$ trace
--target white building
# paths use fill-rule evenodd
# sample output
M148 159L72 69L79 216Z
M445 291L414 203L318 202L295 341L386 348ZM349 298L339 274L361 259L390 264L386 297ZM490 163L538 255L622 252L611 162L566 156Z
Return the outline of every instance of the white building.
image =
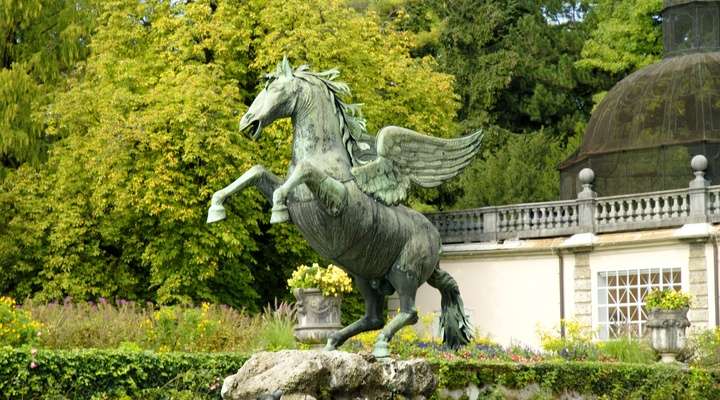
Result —
M643 298L652 288L672 288L685 290L694 296L689 318L694 329L718 326L720 319L718 272L718 237L720 218L720 186L711 186L709 181L720 174L720 1L665 0L663 19L666 58L631 75L617 84L597 107L589 123L580 150L561 166L562 201L489 207L428 215L442 233L444 246L441 266L457 279L468 313L479 331L506 345L513 342L539 346L538 324L548 329L570 318L591 325L601 339L625 334L644 335L646 318ZM440 297L436 291L426 285L419 290L417 303L420 313L439 311Z

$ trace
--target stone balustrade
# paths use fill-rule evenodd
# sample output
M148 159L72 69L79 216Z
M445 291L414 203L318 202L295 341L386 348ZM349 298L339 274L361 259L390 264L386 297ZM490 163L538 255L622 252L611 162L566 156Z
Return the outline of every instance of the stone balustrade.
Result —
M426 214L439 230L444 243L460 243L567 236L579 233L603 233L677 227L690 223L709 222L720 222L720 185L713 186L704 178L707 161L703 155L693 157L691 164L695 177L687 188L618 196L600 197L592 190L594 172L587 168L579 172L579 179L583 187L576 200L570 200L488 207Z

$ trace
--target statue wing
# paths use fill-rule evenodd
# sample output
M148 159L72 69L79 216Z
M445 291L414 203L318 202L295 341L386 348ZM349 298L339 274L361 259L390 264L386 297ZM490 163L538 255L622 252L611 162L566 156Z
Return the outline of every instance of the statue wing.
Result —
M386 127L381 130L377 138L376 151L378 156L373 160L351 170L356 182L362 191L387 205L396 205L406 198L411 182L427 188L437 186L459 174L472 160L479 151L483 135L482 131L456 139L445 139L424 135L408 129L396 127Z

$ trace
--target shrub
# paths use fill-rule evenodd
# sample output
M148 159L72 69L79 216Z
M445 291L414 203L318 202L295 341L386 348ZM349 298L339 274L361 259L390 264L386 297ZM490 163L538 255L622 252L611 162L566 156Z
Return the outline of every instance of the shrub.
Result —
M626 337L618 338L597 343L599 354L601 359L606 359L628 363L652 363L656 361L657 357L656 353L646 341L638 339Z
M35 342L40 331L41 325L38 321L33 320L29 314L24 310L17 307L14 300L8 297L0 297L0 345L7 345L15 347Z
M560 327L550 331L539 328L538 332L543 350L569 360L595 360L599 357L597 347L593 342L593 335L590 327L577 321L569 320L560 322L565 329L565 335L562 336Z
M695 365L703 367L711 367L716 368L720 367L720 328L702 330L691 337L689 343L693 353L690 361Z
M273 351L284 349L293 349L297 347L293 330L296 320L297 310L295 306L284 302L279 304L276 303L274 309L266 305L262 318L263 322L262 327L258 333L259 343L261 348L266 350Z
M54 351L41 350L36 352L0 348L0 399L109 399L218 399L223 378L237 371L247 359L245 355L224 353L207 354L199 353L159 353L111 350Z
M656 289L646 295L644 299L648 310L678 310L688 308L691 303L691 298L689 294L671 289L660 290Z
M616 399L720 399L720 371L658 364L649 365L593 362L541 362L525 364L521 363L462 361L446 361L437 359L432 361L439 372L439 388L453 389L464 388L472 383L483 389L483 395L499 392L500 387L512 389L526 389L535 384L541 393L559 398L562 394L577 393L587 398ZM531 393L525 393L523 398L530 398Z
M67 299L64 303L38 304L28 301L22 308L43 325L43 332L37 343L40 347L58 349L135 347L162 352L178 351L201 352L219 352L236 351L249 353L256 350L267 348L268 344L262 335L247 332L262 332L268 324L276 324L275 318L265 318L261 315L250 315L244 311L221 305L203 304L199 307L181 306L169 306L157 307L149 303L141 304L120 300L114 305L102 299L95 303L75 303ZM286 317L285 324L292 338L292 326ZM279 345L271 345L274 349Z

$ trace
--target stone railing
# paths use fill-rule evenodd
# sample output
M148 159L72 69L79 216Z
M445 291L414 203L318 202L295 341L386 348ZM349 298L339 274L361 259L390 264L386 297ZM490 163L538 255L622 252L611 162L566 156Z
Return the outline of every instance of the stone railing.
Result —
M575 200L558 201L491 207L427 214L428 218L434 223L441 233L443 243L460 243L565 236L586 232L601 233L676 227L689 223L708 222L720 222L720 185L710 186L704 177L708 162L704 156L695 156L691 162L695 177L687 188L638 194L604 197L600 197L591 189L595 173L587 168L578 173L583 189Z

